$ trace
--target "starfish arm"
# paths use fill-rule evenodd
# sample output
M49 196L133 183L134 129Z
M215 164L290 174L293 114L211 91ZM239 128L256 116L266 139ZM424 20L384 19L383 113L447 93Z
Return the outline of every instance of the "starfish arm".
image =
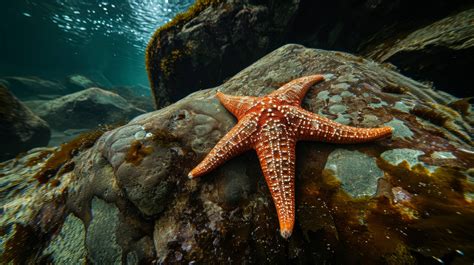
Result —
M219 166L229 159L239 154L252 148L253 144L253 135L257 130L257 122L255 119L255 115L247 115L234 126L214 147L208 154L201 163L200 163L188 174L189 178L194 178L206 174Z
M300 140L314 140L333 143L357 143L368 142L388 137L392 134L393 129L391 127L369 128L358 128L341 124L303 109L301 108L291 107L287 118L297 129L297 138Z
M321 75L310 75L312 76L307 76L296 79L291 81L287 83L277 90L268 95L268 97L277 97L281 100L285 100L290 102L294 105L299 105L306 94L309 88L316 83L324 80L324 77Z
M291 235L293 229L295 217L294 182L295 170L295 141L294 137L284 124L279 124L273 126L263 127L260 133L260 139L255 147L259 158L262 170L273 199L277 212L282 237L287 238Z
M244 96L239 96L227 95L217 91L216 96L223 105L229 111L235 116L240 119L246 112L258 102L258 100L256 97Z

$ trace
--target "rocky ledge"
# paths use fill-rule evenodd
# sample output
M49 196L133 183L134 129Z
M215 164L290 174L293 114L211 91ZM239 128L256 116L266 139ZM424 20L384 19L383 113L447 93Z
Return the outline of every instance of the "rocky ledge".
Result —
M468 97L471 85L469 72L473 63L473 35L472 18L474 13L471 0L423 0L419 1L363 0L354 1L338 0L322 2L311 0L280 1L276 0L234 0L230 1L216 0L197 0L190 9L156 31L147 47L147 66L152 92L156 106L163 107L182 98L188 94L197 90L216 86L274 49L288 43L297 43L310 47L344 51L352 53L363 54L380 62L389 62L402 69L404 74L412 78L434 82L438 88L459 96Z
M427 263L466 264L474 259L473 235L474 227L474 199L472 132L473 117L468 103L412 80L380 64L345 53L311 49L296 45L286 45L269 54L218 87L196 92L166 108L139 116L126 125L115 129L86 135L58 148L33 150L23 157L3 163L0 167L1 242L0 249L2 262L34 263L89 263L98 264L125 263L222 263L230 261L237 263L317 263L402 264ZM309 91L303 103L304 108L343 123L361 127L392 126L395 130L392 138L373 143L354 145L338 145L315 142L300 142L297 147L296 176L296 227L291 239L286 240L279 235L277 216L255 154L251 152L233 159L217 170L197 180L188 180L186 175L234 124L235 120L214 97L217 90L230 94L260 96L295 78L316 73L325 74L326 81L316 85Z
M4 161L13 158L18 154L39 146L45 146L50 139L51 133L49 125L42 119L36 115L7 89L7 88L0 84L0 144L1 148L0 161Z

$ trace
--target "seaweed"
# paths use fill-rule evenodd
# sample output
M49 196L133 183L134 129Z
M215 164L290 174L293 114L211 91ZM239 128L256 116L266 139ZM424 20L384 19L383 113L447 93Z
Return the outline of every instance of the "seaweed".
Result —
M173 146L177 143L179 142L179 138L177 137L165 130L157 129L152 132L153 135L152 140L159 145L165 147L169 147Z
M52 178L56 175L62 174L73 170L74 166L74 163L67 163L81 151L85 150L93 146L97 139L110 128L105 126L96 130L89 132L84 133L67 143L61 145L58 150L53 153L48 159L43 167L36 173L34 177L41 183L46 183Z
M471 127L462 119L459 113L447 106L442 105L433 103L427 103L427 105L418 104L409 112L418 117L428 121L434 124L444 128L457 137L461 140L471 145L472 145L472 140L469 134L465 132Z
M377 164L389 175L389 180L393 186L399 186L411 193L417 195L412 197L412 206L420 213L420 217L409 222L401 222L399 227L405 227L405 241L408 246L422 256L435 257L439 259L448 261L454 258L451 250L460 250L464 253L474 253L474 249L471 243L473 237L472 226L474 222L474 210L464 198L464 192L472 190L474 185L468 182L465 175L453 168L441 167L430 173L420 165L410 168L407 162L403 162L396 167L380 159ZM472 254L470 254L463 258L473 258Z
M125 157L125 161L132 164L136 166L140 165L144 157L145 157L152 153L153 149L151 146L144 146L140 141L136 140L134 141L133 141Z
M396 94L405 94L407 91L407 89L401 86L397 85L388 85L381 88L382 92Z
M14 229L14 233L5 243L5 250L0 257L0 264L26 264L30 263L30 254L35 252L38 248L36 244L32 244L31 242L39 242L37 232L30 226L16 223Z
M27 161L25 165L28 167L32 167L41 162L50 155L54 151L46 150L39 153L39 154L31 158Z
M470 112L471 106L470 102L473 98L474 97L469 97L467 98L463 98L449 103L448 106L455 110L459 112L463 115L468 115Z

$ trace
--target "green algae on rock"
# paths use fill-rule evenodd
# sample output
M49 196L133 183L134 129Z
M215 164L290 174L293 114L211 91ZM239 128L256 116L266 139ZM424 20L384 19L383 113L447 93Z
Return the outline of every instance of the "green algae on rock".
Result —
M43 251L43 255L51 257L49 259L56 264L82 264L86 262L87 258L87 253L85 243L86 232L84 225L80 219L71 214L70 213L65 220L62 226L59 234L55 236L47 248Z
M121 247L117 245L116 230L119 229L119 211L114 204L109 204L100 199L93 198L91 208L92 219L87 228L86 234L88 235L86 239L86 244L89 260L96 264L120 264L122 257L122 251Z
M377 167L376 160L365 154L357 151L352 151L341 149L337 149L331 152L326 163L325 168L331 170L336 178L340 180L342 189L355 198L375 195L377 188L378 179L383 177L383 172Z
M474 163L471 145L458 135L444 138L445 128L395 108L396 102L412 102L418 105L436 102L442 104L430 88L378 64L353 55L306 48L298 45L286 45L269 54L218 87L197 92L163 109L136 117L127 124L104 133L91 148L80 150L70 159L75 165L73 170L62 175L57 186L39 184L32 176L44 166L44 159L35 165L26 165L43 150L37 150L21 158L1 164L0 173L1 205L5 205L0 219L7 228L1 244L23 246L30 251L25 254L2 248L3 258L32 261L49 260L41 253L50 246L58 247L55 238L69 215L73 214L85 224L86 242L88 260L126 260L141 263L156 261L164 263L225 263L231 260L237 263L321 263L401 264L449 262L464 264L474 259L473 235L474 209L470 197L474 190L471 167ZM387 139L374 143L341 146L324 143L302 142L297 145L296 178L296 224L294 233L288 241L282 239L277 230L277 218L270 194L262 176L255 153L247 153L226 164L205 178L189 181L186 175L234 124L235 120L214 97L217 90L234 95L258 96L278 88L281 84L298 77L317 73L332 74L331 78L311 88L302 104L307 110L335 119L339 116L329 111L332 105L343 105L350 125L361 127L368 122L381 125L397 119L413 133L412 137ZM152 147L150 154L140 155L140 163L127 163L127 153L138 140L142 147ZM87 238L115 239L102 254ZM21 225L27 238L43 238L32 243L16 238L11 228ZM403 86L407 92L402 94L384 92L383 88L390 85ZM456 159L431 158L434 152L450 152ZM377 108L369 107L373 96L388 104ZM106 230L113 235L102 236L100 227L105 227L112 223ZM352 178L365 177L352 189ZM359 174L341 174L350 171L352 164ZM341 101L328 99L341 94ZM392 153L401 149L406 151L397 156ZM471 116L459 116L460 121L465 121ZM467 133L466 127L460 126L459 130ZM108 218L95 218L102 213ZM457 99L446 97L447 102ZM52 200L57 208L51 207Z

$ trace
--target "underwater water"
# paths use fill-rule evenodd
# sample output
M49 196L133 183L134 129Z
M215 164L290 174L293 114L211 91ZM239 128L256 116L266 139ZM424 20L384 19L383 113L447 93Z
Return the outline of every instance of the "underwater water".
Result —
M474 7L470 0L380 0L286 1L264 0L117 0L97 1L75 0L21 0L0 2L0 35L0 264L413 264L474 264L474 93L471 78L474 61Z
M92 1L58 0L23 0L21 1L3 1L0 34L0 55L2 59L0 63L0 75L17 76L34 75L52 79L58 79L68 75L80 73L97 79L106 85L138 85L148 86L148 81L144 67L145 49L149 39L157 28L168 22L178 13L187 9L195 1L189 0L165 1L160 0Z

